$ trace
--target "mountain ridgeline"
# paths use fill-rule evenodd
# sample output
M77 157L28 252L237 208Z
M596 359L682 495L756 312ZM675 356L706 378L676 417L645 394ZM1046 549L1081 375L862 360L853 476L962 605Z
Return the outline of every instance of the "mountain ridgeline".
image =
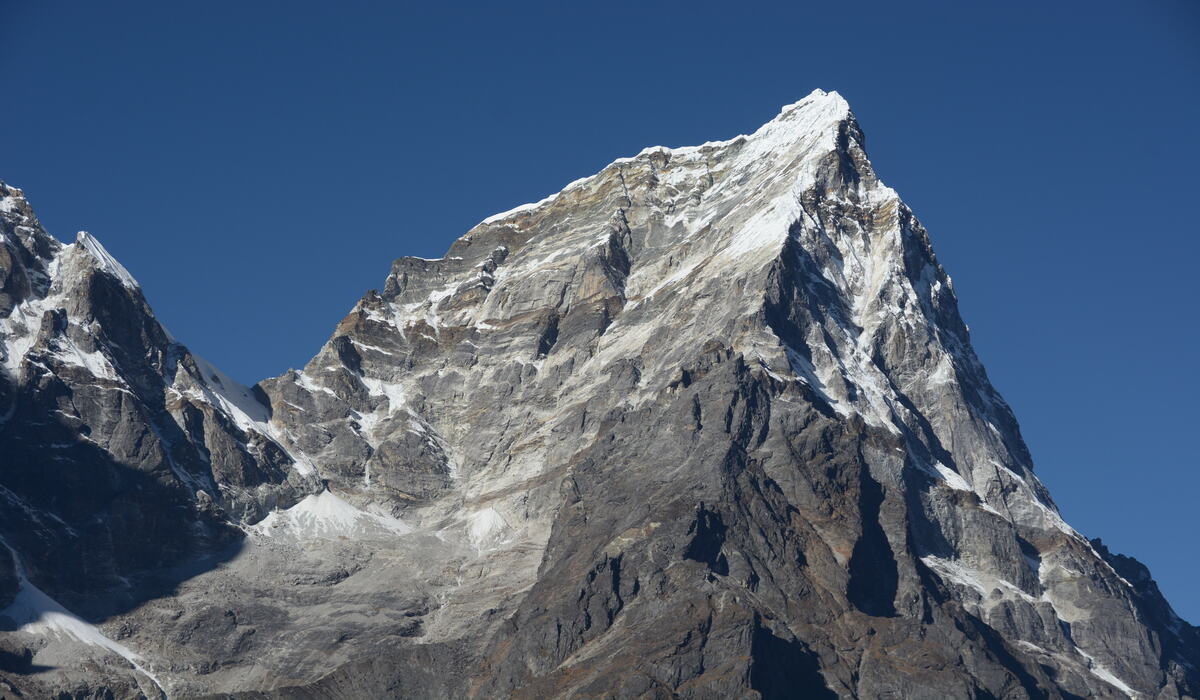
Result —
M645 149L543 200L485 219L436 260L399 258L379 291L367 292L307 366L245 388L190 351L159 325L134 278L86 232L67 246L45 233L20 190L0 184L0 690L15 697L430 698L1179 698L1200 697L1200 632L1176 616L1142 565L1082 536L1064 522L1033 468L1015 418L975 355L949 279L914 213L875 177L856 118L839 94L816 91L750 135L694 147Z

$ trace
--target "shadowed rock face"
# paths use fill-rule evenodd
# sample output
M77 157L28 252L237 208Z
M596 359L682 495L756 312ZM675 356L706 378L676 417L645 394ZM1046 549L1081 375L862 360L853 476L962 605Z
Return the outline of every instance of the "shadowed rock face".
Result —
M1200 693L1200 637L1172 612L1143 566L1082 537L1063 522L1036 475L1014 418L973 352L951 285L913 213L873 175L857 123L840 95L817 91L751 135L691 148L648 148L538 203L485 219L436 260L399 258L381 290L365 295L310 364L247 390L191 354L158 326L132 278L90 236L64 247L42 232L19 191L4 188L0 291L5 368L0 407L8 407L3 437L0 596L9 601L0 675L32 698L48 690L269 698L449 697L1107 697L1182 698ZM84 618L73 628L31 608L35 587Z

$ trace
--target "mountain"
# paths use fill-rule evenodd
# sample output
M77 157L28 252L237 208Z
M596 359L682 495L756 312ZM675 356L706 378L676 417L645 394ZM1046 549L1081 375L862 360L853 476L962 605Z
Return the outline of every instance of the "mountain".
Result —
M79 697L359 698L364 697L1200 698L1200 633L1173 613L1144 567L1067 526L1037 476L1012 411L988 381L924 227L871 169L859 124L839 94L816 91L750 135L688 148L649 148L535 203L481 221L438 259L398 258L380 291L367 292L308 365L247 389L187 350L157 323L136 282L89 234L63 246L42 230L19 189L0 188L0 340L3 344L0 451L0 670L11 695Z

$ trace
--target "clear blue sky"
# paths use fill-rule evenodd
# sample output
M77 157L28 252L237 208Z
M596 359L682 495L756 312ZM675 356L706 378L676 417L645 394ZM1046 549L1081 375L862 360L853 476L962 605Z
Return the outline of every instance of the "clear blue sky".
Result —
M47 228L61 238L89 229L138 277L161 319L179 338L247 384L306 363L365 289L381 286L391 259L404 254L435 256L486 215L544 196L646 145L688 145L749 131L816 87L843 93L863 123L875 167L921 216L953 278L980 355L1016 411L1041 473L1071 524L1148 563L1178 612L1200 623L1200 461L1198 457L1197 164L1200 151L1200 4L1192 0L789 3L627 2L482 3L252 2L0 2L1 178L25 189Z

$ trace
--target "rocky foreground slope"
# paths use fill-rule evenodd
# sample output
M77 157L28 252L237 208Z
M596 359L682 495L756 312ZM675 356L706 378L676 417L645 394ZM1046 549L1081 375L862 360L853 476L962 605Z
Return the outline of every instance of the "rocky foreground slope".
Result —
M817 91L750 135L690 148L644 150L543 200L484 220L437 260L399 258L381 290L367 293L308 366L246 389L188 351L157 323L135 280L87 233L65 246L46 235L19 190L0 186L0 538L0 687L13 696L315 698L444 697L1178 698L1200 696L1200 635L1171 611L1143 566L1089 541L1065 524L1038 479L1010 409L989 383L923 227L869 166L858 124L840 95Z

